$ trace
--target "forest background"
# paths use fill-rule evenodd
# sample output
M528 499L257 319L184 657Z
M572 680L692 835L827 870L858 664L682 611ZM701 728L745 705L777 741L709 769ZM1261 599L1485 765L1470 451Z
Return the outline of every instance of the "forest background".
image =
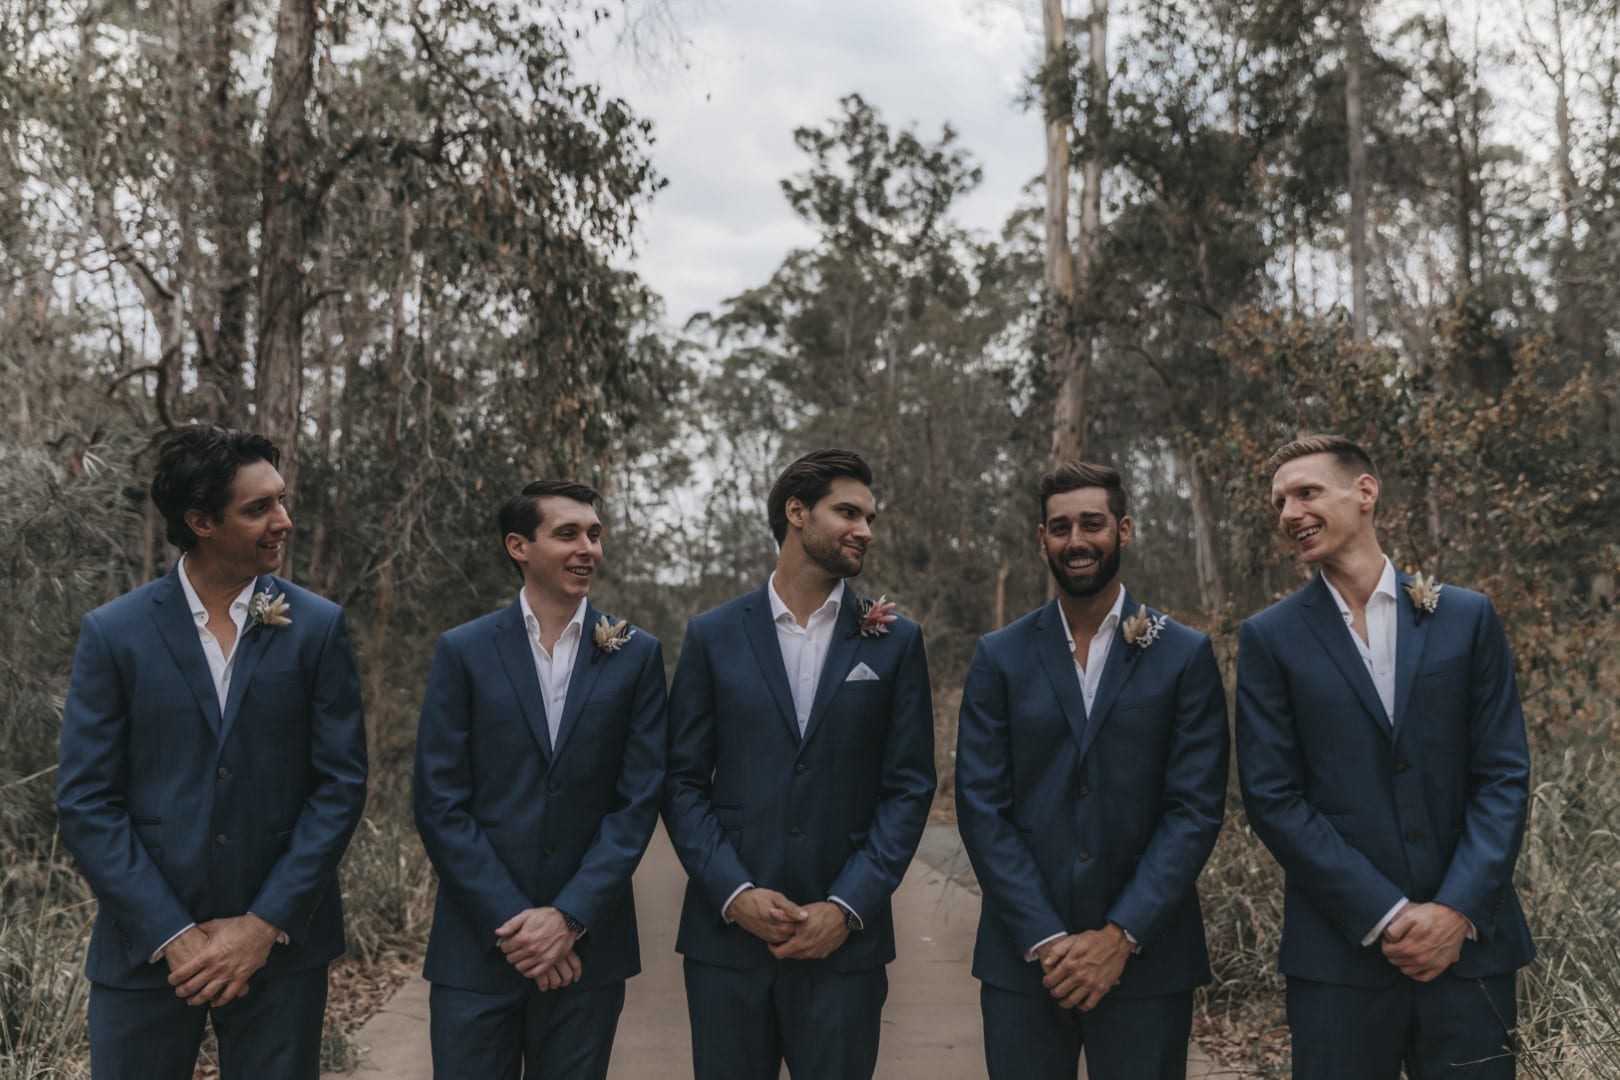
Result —
M85 983L78 972L93 903L56 838L52 795L59 715L80 616L164 570L172 558L144 492L158 438L190 418L254 427L280 440L295 499L290 575L348 607L368 697L373 795L344 869L352 949L335 970L327 1061L344 1064L347 1031L419 962L434 884L407 812L415 712L436 633L511 599L492 514L502 497L538 475L583 477L608 491L608 563L597 601L662 637L673 659L688 615L759 584L773 560L762 497L783 464L816 445L853 446L877 466L880 526L861 588L887 594L926 629L938 715L941 820L951 820L951 753L961 678L975 639L1044 601L1048 588L1033 538L1035 480L1051 460L1084 455L1124 470L1139 532L1124 573L1139 595L1214 636L1229 678L1238 622L1303 580L1277 543L1261 465L1271 447L1303 431L1337 430L1366 444L1383 467L1382 537L1396 564L1490 593L1512 637L1535 760L1533 812L1518 875L1542 956L1521 982L1524 1076L1620 1076L1620 789L1616 758L1620 655L1620 3L1594 0L1027 0L1032 46L1024 102L1046 133L1029 147L1027 196L994 233L961 224L982 168L952 130L921 131L852 93L792 135L801 157L780 191L811 239L756 283L675 327L632 259L663 184L653 126L578 72L579 41L606 26L623 49L654 58L681 50L677 4L405 0L0 0L0 809L0 1079L83 1076ZM1233 796L1222 839L1202 881L1217 978L1200 997L1199 1038L1241 1076L1287 1073L1276 950L1281 880Z

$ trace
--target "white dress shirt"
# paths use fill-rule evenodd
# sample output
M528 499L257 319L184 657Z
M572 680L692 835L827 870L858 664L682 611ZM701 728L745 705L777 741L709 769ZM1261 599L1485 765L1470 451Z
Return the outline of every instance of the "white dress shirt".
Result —
M1121 585L1113 605L1092 638L1087 651L1087 660L1083 666L1077 659L1074 663L1088 717L1091 712L1114 637L1122 615L1125 590ZM1025 951L1025 960L1036 961L1039 947L1067 935L1060 933L1041 940ZM1074 654L1076 643L1066 616L1062 620L1070 655ZM1134 948L1137 944L1135 938L1127 929L1124 934Z
M1383 573L1365 606L1365 617L1368 637L1365 641L1354 630L1352 613L1346 601L1324 574L1323 581L1339 610L1346 628L1373 681L1387 717L1393 725L1394 719L1398 597L1396 591L1397 583L1395 569L1385 556Z
M775 589L774 572L768 584L769 603L794 705L800 736L805 732L840 610L843 584L838 582L823 603L802 627Z
M1125 591L1122 585L1114 602L1089 644L1085 665L1075 660L1076 670L1080 683L1087 715L1091 712L1118 624L1121 620ZM1076 642L1066 617L1062 621L1071 657L1075 650Z
M571 619L549 652L541 643L539 622L528 601L525 592L520 590L520 603L542 696L552 748L557 748L560 723L566 705L567 695L582 636L588 601L583 598Z
M250 581L230 604L230 614L237 631L229 656L223 652L220 642L208 628L209 613L190 581L187 573L186 558L182 555L178 565L178 576L193 617L214 684L221 714L225 709L234 663L249 615L249 607L256 580Z
M773 621L793 702L800 736L804 735L838 619L844 586L841 581L835 585L825 601L811 615L805 625L801 625L777 592L773 572L768 581L767 591ZM722 917L728 923L735 921L729 916L729 908L738 895L755 885L750 881L738 886L722 906ZM854 917L858 929L862 924L859 914L839 897L830 895L827 899Z
M209 613L189 579L184 554L178 562L178 576L198 633L215 689L221 715L225 710L234 664L249 616L249 606L257 579L249 582L231 603L230 614L237 631L229 656L225 654L218 640L208 627ZM166 941L149 957L148 962L154 964L161 960L168 945L197 924L190 923ZM290 940L287 934L278 928L277 944L287 944Z

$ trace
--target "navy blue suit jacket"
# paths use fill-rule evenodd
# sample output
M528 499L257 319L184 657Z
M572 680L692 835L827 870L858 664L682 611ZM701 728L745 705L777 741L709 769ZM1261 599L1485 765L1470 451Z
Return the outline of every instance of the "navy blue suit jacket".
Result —
M254 587L286 598L291 625L248 630L238 642L228 697L223 712L177 569L87 614L82 623L63 719L58 794L61 833L100 902L87 959L87 975L95 982L123 989L167 988L168 965L147 963L151 954L190 923L254 912L289 935L291 944L274 946L259 977L268 978L325 964L345 948L337 868L364 807L367 766L360 689L342 611L328 600L267 574Z
M600 651L591 636L603 613L589 605L560 723L557 746L552 746L543 698L520 605L516 599L510 606L444 633L438 641L418 728L414 805L417 826L440 882L423 974L434 983L486 993L511 991L526 982L500 951L495 930L528 907L553 906L582 921L588 931L575 947L583 970L576 987L589 988L624 980L641 970L631 878L655 827L664 777L666 695L659 640L639 629L614 653Z
M1027 949L1056 934L1096 930L1112 920L1133 934L1142 947L1125 965L1117 997L1154 996L1180 991L1210 981L1207 949L1195 881L1216 841L1224 811L1228 758L1227 702L1209 638L1168 619L1150 646L1128 646L1116 628L1092 709L1087 711L1057 600L1004 628L980 639L966 681L960 715L956 773L958 825L984 895L972 973L980 980L1009 991L1046 997L1040 965L1024 959ZM1126 593L1121 624L1141 606Z
M1399 574L1395 714L1392 726L1335 602L1319 574L1309 585L1242 624L1236 697L1239 770L1249 820L1287 875L1280 969L1287 975L1323 982L1372 988L1401 978L1377 946L1359 943L1400 899L1447 904L1473 922L1480 940L1466 943L1452 972L1471 978L1512 972L1532 960L1535 951L1511 880L1528 810L1528 750L1508 642L1487 598L1447 584L1433 614L1415 610Z
M851 972L885 965L895 954L890 900L918 846L935 788L932 698L920 627L901 617L880 637L859 635L859 601L846 584L824 668L802 740L765 586L690 620L671 690L670 762L663 816L689 879L677 941L679 952L702 963L743 970L774 962L766 944L721 916L724 903L745 882L779 891L801 905L837 896L857 912L865 925L825 961L835 970ZM864 663L878 678L848 682L851 671Z

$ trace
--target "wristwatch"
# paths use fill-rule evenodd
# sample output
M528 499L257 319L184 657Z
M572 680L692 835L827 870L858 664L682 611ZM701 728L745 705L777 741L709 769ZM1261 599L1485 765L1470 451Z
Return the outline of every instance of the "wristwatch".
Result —
M839 904L839 906L843 912L845 925L848 931L852 933L859 931L863 928L863 924L854 911L846 906Z
M566 929L576 937L580 937L584 935L586 931L586 927L576 918L567 912L557 909L559 914L562 916Z

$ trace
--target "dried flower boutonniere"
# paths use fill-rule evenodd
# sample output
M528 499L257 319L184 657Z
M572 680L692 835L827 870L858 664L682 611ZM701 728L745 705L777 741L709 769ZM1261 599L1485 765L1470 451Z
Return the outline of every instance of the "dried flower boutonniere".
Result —
M1404 586L1415 609L1416 618L1419 622L1424 614L1431 614L1437 610L1443 586L1432 577L1419 572L1412 573L1410 581Z
M249 631L255 638L264 627L281 627L291 625L290 605L282 594L271 595L271 591L267 588L251 596L248 607L249 619Z
M593 632L593 639L597 649L597 656L614 653L620 650L636 632L634 627L624 620L612 623L607 615L603 614Z
M1140 649L1146 649L1158 639L1167 621L1167 615L1151 615L1145 606L1139 608L1133 615L1123 621L1121 628L1126 645Z
M897 617L894 613L895 605L887 600L885 595L876 599L866 598L860 601L860 618L857 631L863 636L870 637L885 635L889 632L889 624L895 621Z

